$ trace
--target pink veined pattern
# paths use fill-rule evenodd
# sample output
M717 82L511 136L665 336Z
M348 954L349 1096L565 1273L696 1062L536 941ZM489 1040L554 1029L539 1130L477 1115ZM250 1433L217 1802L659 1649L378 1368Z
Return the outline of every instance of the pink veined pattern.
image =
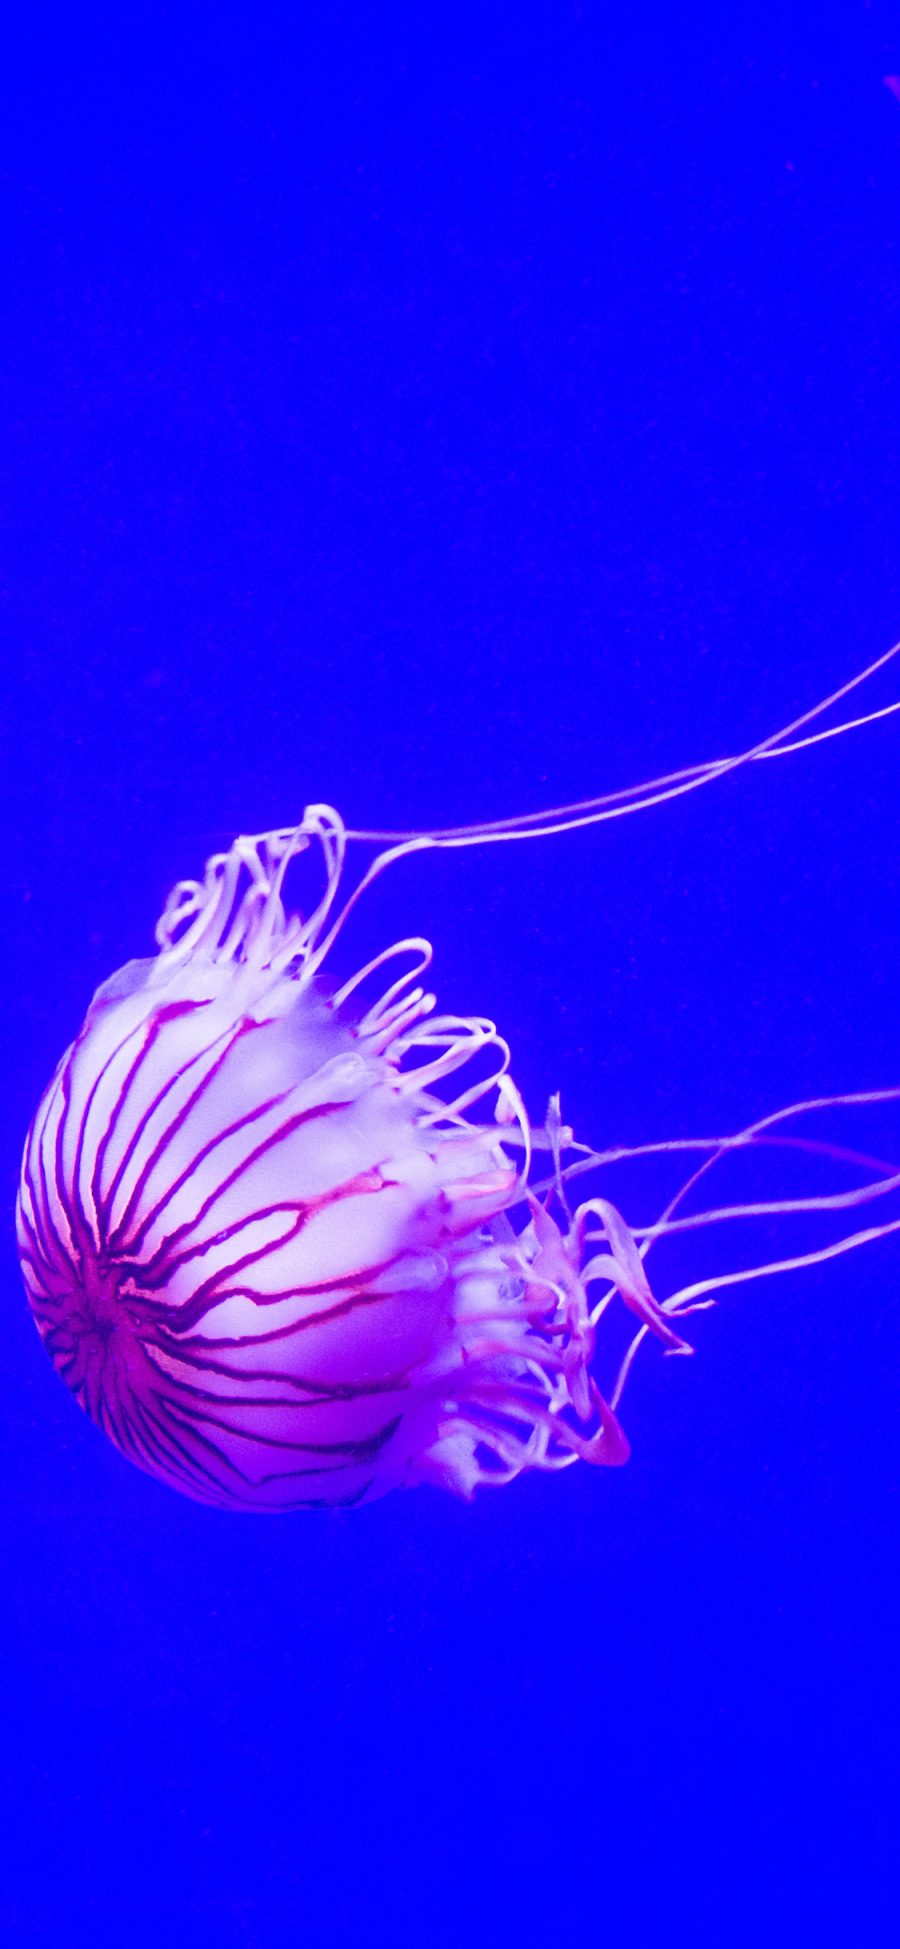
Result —
M508 1150L527 1151L528 1129L493 1024L432 1016L433 1000L414 982L426 959L422 942L402 942L377 961L412 952L416 963L354 1022L350 997L371 966L329 1002L314 986L323 926L339 880L343 850L338 817L315 808L298 831L244 842L209 864L205 881L177 889L161 923L158 959L130 965L101 989L39 1107L26 1147L18 1214L21 1256L32 1310L53 1363L88 1413L131 1459L198 1499L253 1510L355 1503L404 1483L433 1480L468 1494L480 1480L506 1480L522 1468L625 1459L625 1437L589 1372L594 1340L585 1281L614 1278L633 1311L672 1347L682 1344L651 1296L637 1251L613 1208L593 1200L566 1235L537 1201L518 1236L505 1214L525 1197L525 1175ZM310 923L285 914L279 889L284 866L313 837L324 846L329 890ZM498 1057L489 1075L447 1103L434 1090L486 1049ZM497 1086L501 1122L473 1123L465 1110ZM606 1250L582 1267L587 1217L606 1229Z

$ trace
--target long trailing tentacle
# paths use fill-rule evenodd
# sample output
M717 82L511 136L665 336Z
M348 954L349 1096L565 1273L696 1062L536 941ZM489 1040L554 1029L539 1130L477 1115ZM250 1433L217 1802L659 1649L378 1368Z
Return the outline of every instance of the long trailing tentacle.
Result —
M692 792L753 762L791 753L871 723L900 709L900 701L807 734L808 728L900 655L899 642L830 694L776 732L733 757L702 762L633 786L544 812L470 825L421 831L345 827L333 809L321 805L309 807L297 828L238 842L249 850L246 862L253 870L254 856L265 843L279 848L279 872L272 899L277 901L288 860L314 837L322 844L326 862L327 894L305 924L293 950L302 954L307 978L311 978L327 959L337 939L362 897L379 877L402 858L432 849L451 849L557 835L632 814ZM170 934L174 925L188 923L191 945L203 925L197 913L198 884L184 881L175 889L160 926ZM368 865L332 919L347 844L364 842L386 846ZM207 882L213 868L221 874L230 856L219 856L207 867ZM219 893L214 883L209 893Z
M627 815L690 792L751 762L785 756L887 717L900 709L900 700L803 737L796 736L900 655L899 642L833 692L779 730L735 756L695 764L636 785L537 813L463 826L424 831L347 828L347 840L390 844L390 851L372 864L374 872L407 850L414 851L425 845L454 847L552 835Z
M235 960L252 949L254 960L281 967L300 960L307 980L321 967L358 902L377 878L400 859L435 847L448 849L557 835L631 814L689 793L752 762L788 754L871 723L900 709L900 701L805 735L798 736L900 655L899 642L829 695L776 732L733 757L702 762L645 782L544 812L470 825L422 831L347 828L332 807L310 804L296 827L238 839L228 853L215 855L208 861L202 881L179 881L169 898L156 931L162 950L186 955L198 947ZM304 921L286 916L282 900L284 879L291 861L313 841L319 842L325 869L325 890L318 904ZM385 843L334 914L349 842ZM349 995L366 974L401 948L399 943L346 982L341 995ZM427 943L406 942L425 951L427 966L430 950ZM249 882L241 895L241 876Z
M703 1149L703 1160L674 1193L657 1219L648 1225L628 1228L642 1262L664 1237L728 1222L855 1209L900 1192L899 1166L844 1146L773 1133L792 1119L813 1112L900 1102L900 1087L803 1100L773 1113L729 1137L659 1144L596 1154L592 1164L647 1155ZM862 1184L832 1193L731 1204L676 1217L687 1198L716 1165L735 1151L774 1145L802 1149L877 1172ZM715 1293L735 1285L823 1263L900 1231L900 1219L891 1217L802 1252L696 1280L659 1302L659 1310L667 1320L710 1307ZM621 1363L609 1403L616 1410L639 1347L656 1324L644 1320L634 1336ZM596 1327L619 1285L610 1279L605 1292L592 1309L591 1322ZM589 1162L582 1156L569 1165L567 1175L582 1174Z

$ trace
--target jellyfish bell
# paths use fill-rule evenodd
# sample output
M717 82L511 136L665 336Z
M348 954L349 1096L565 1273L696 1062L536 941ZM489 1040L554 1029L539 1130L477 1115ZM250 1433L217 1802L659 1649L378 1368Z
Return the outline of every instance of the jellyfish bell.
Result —
M299 826L239 840L171 894L157 928L157 956L128 964L101 987L40 1103L26 1143L17 1213L20 1254L31 1308L51 1360L82 1406L129 1459L196 1499L234 1509L267 1511L353 1505L425 1481L471 1496L477 1486L585 1460L614 1466L628 1457L618 1404L638 1344L650 1334L671 1354L689 1351L678 1322L722 1285L841 1251L900 1226L889 1219L794 1259L697 1282L659 1303L648 1282L646 1254L666 1232L759 1211L842 1210L897 1189L900 1174L878 1162L863 1184L830 1196L679 1215L684 1199L728 1149L761 1141L765 1126L700 1143L701 1159L654 1225L634 1230L604 1194L572 1207L574 1183L605 1163L563 1127L557 1103L534 1129L509 1070L509 1049L491 1021L440 1014L423 981L432 951L418 936L392 944L338 984L327 984L348 917L373 880L399 857L423 848L488 843L594 823L693 789L743 761L796 748L798 733L853 685L738 759L693 768L645 787L534 819L428 834L350 833L330 807L310 806ZM294 859L318 856L323 890L305 918L292 908L285 882ZM634 1328L604 1390L596 1373L617 1310ZM346 841L387 843L346 894ZM766 1140L802 1108L766 1120Z
M593 1336L578 1251L538 1203L518 1236L505 1214L524 1197L521 1165L510 1153L511 1118L527 1151L528 1123L506 1071L508 1052L491 1023L437 1016L417 978L427 958L423 942L401 942L326 1000L317 983L322 931L340 880L344 836L336 813L313 807L297 830L239 842L209 863L203 883L177 887L160 922L158 958L131 964L100 989L37 1114L26 1151L19 1210L21 1256L35 1319L54 1364L88 1412L132 1459L203 1500L260 1510L359 1501L404 1482L432 1479L469 1493L478 1480L586 1454L597 1460L622 1460L625 1440L588 1373ZM289 859L312 842L321 846L328 876L325 899L305 923L286 911L279 888ZM495 1059L487 1075L446 1099L433 1092L487 1050ZM386 962L392 975L377 1000L353 1019L350 998ZM675 1341L649 1295L627 1288L636 1311ZM495 1091L500 1118L475 1123L465 1112Z

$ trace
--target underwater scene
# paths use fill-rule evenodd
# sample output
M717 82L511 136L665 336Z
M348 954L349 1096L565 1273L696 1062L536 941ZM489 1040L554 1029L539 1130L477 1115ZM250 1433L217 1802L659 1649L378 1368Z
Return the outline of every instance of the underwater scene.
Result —
M13 1945L268 1949L356 1943L525 1949L557 1939L702 1946L888 1941L894 1900L900 1190L896 784L900 778L900 35L879 6L616 17L585 4L430 15L403 6L180 15L162 7L16 27L2 82L4 992L3 1801L0 1939Z

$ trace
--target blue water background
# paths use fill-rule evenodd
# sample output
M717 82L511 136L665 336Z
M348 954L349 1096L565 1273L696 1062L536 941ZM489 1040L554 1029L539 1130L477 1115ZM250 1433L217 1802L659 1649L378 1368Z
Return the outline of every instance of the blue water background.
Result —
M126 1464L77 1411L42 1354L21 1293L10 1222L20 1144L38 1095L99 980L150 944L165 891L235 833L284 824L325 798L351 822L423 826L532 810L746 747L841 683L899 635L900 102L882 80L900 64L880 7L645 12L629 25L587 1L527 9L140 9L34 22L10 41L2 84L3 838L3 1809L0 1911L4 1942L266 1949L321 1943L875 1943L890 1940L895 1829L898 1244L736 1293L696 1324L693 1362L646 1357L626 1399L630 1466L528 1479L467 1506L425 1490L335 1516L240 1520L192 1505ZM410 930L433 937L441 1004L499 1020L533 1115L561 1087L565 1115L598 1144L730 1130L793 1098L897 1080L896 718L882 724L616 825L543 843L404 863L363 914L345 965ZM728 1242L735 1265L780 1246L772 1228ZM868 1138L897 1152L898 1125L874 1119ZM900 692L891 674L871 687L872 707Z

